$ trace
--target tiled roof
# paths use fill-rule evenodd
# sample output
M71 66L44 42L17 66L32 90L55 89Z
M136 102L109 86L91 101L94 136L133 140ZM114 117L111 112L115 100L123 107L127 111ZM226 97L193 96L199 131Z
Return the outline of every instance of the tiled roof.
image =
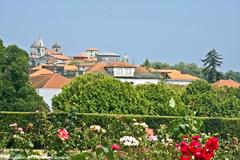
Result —
M137 75L138 74L145 74L149 73L147 69L143 67L136 67L135 71Z
M86 58L90 58L90 56L88 56L88 55L84 53L80 53L79 55L73 57Z
M181 73L181 71L173 69L160 69L152 71L155 72L166 73L169 78L173 80L191 80L189 81L195 80L199 80L200 78L193 76L189 74L185 74Z
M30 81L33 87L36 88L58 88L58 89L62 88L69 83L70 83L71 80L56 73L52 74L44 75L33 76L35 77L30 77Z
M109 64L105 67L109 67L110 69L110 67L115 68L136 68L136 66L125 62L114 62Z
M108 65L105 63L100 63L102 62L98 63L97 63L93 65L88 69L87 68L87 73L95 73L99 72L103 73L107 73L105 69L105 67Z
M230 87L236 87L234 88L240 87L240 83L237 82L232 80L220 80L216 82L212 85L218 87L225 87L223 86Z
M71 71L77 71L77 66L75 65L64 65L64 70Z
M98 49L96 48L90 48L86 49L86 51L98 51Z
M70 60L70 58L62 54L52 54L54 55L50 55L57 59L64 60Z
M54 72L43 68L44 69L41 69L29 75L31 77L33 77L41 75L45 75L54 74Z
M54 54L60 54L54 50L53 50L46 48L45 49L46 53L51 55Z

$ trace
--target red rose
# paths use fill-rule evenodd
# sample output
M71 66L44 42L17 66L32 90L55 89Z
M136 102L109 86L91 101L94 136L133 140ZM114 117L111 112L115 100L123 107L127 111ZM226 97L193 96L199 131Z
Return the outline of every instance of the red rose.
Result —
M112 150L120 150L121 148L118 144L114 144L111 146Z
M69 137L69 134L67 130L64 128L58 130L58 135L57 136L64 141L65 139L66 141Z
M201 143L200 145L199 141L193 140L192 141L189 146L189 150L193 153L194 153L200 149L201 149Z
M191 160L191 156L187 155L186 157L186 155L182 155L180 158L180 160Z
M205 160L212 160L210 159L214 157L213 149L212 151L209 147L208 149L206 146L202 149L202 155L204 159Z
M188 143L184 141L183 140L180 144L180 149L183 155L189 155L190 154L189 147Z
M214 137L212 137L207 140L209 141L207 141L205 146L209 147L208 148L213 150L213 151L218 149L219 147L218 138Z
M201 137L200 135L195 135L197 136L192 136L192 140L198 141Z

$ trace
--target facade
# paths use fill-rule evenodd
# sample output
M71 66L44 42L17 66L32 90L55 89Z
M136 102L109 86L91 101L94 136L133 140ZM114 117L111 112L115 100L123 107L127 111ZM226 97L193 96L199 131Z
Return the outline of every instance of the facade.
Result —
M120 60L121 55L120 57L120 55L114 52L110 52L102 51L96 54L97 62L108 62L110 63L115 62L119 62Z
M128 82L134 84L132 85L145 84L156 84L160 82L161 81L161 77L160 74L152 74L148 72L145 68L129 64L125 62L115 62L109 63L103 62L99 62L91 67L85 72L88 73L103 73L108 75L113 76L123 82Z
M64 64L70 61L70 58L61 53L61 46L56 42L57 43L53 44L52 49L48 49L44 44L42 39L41 38L37 38L33 43L30 48L30 62L29 62L31 67L33 67L45 64L50 64L48 63L54 64L52 63L57 64L61 63Z
M68 84L70 83L71 79L69 79L58 74L45 69L41 69L41 73L36 74L36 72L30 74L30 81L32 85L35 89L38 94L43 98L44 102L48 105L50 110L52 111L52 98L60 93L61 93L63 87Z

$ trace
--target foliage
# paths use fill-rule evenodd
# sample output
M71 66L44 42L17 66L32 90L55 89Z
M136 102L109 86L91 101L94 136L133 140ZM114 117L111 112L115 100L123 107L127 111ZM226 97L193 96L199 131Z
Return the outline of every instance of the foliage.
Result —
M156 85L154 84L140 85L136 87L136 89L139 93L141 97L141 99L146 99L146 102L147 108L153 108L153 114L156 115L184 115L184 112L186 112L186 108L184 108L184 104L182 103L180 95L181 95L181 92L180 92L176 89L163 83L160 83ZM172 104L174 105L170 105L170 102L174 103Z
M88 114L77 114L76 112L64 113L57 113L45 115L44 113L17 113L14 112L10 113L1 113L0 116L1 121L0 132L10 136L16 134L24 138L24 141L12 141L10 137L8 140L7 147L18 148L23 149L29 154L33 148L44 149L52 158L67 157L71 154L75 156L72 158L80 157L94 159L98 158L103 159L107 157L115 159L136 159L139 157L144 157L148 159L160 157L164 159L176 159L179 155L176 153L175 144L179 142L174 136L172 131L175 126L171 126L172 120L182 118L184 117L151 116L116 115ZM203 118L191 117L195 120L180 120L181 124L191 127L192 121L196 127L200 126L198 122L202 122L203 126L194 131L192 130L188 133L219 133L220 145L227 150L220 149L216 156L223 154L227 157L227 153L231 154L230 157L237 157L239 146L235 139L230 139L230 137L240 137L240 132L239 128L240 120L236 118L227 119L221 118ZM125 136L132 136L138 140L139 144L135 146L129 146L126 144L120 143L120 139ZM65 127L69 134L69 137L63 140L58 136L58 130ZM116 144L120 145L120 150L111 151L112 144ZM157 136L157 140L151 140L149 136ZM18 127L14 127L13 123L16 123ZM26 126L24 127L19 130L19 126ZM197 124L193 121L197 120ZM31 129L27 129L29 125ZM12 154L12 156L20 156ZM11 127L8 126L12 123ZM20 133L22 130L24 133Z
M72 109L77 109L78 112L85 113L113 113L136 114L147 114L151 113L152 108L144 108L144 101L141 100L138 94L134 88L130 83L124 83L112 77L101 74L85 74L87 75L76 77L71 83L71 84L65 87L60 95L54 97L53 101L54 109L62 111L68 111Z
M195 81L189 85L187 86L182 95L182 99L185 105L189 107L191 111L196 113L196 116L200 116L217 117L221 116L228 117L239 117L240 115L240 108L239 89L229 88L222 88L214 89L210 84L205 81Z
M223 59L219 53L214 49L210 51L209 51L206 56L205 59L202 60L203 64L203 65L205 68L203 69L203 73L206 78L207 81L208 79L208 82L212 83L216 81L221 79L222 77L221 73L217 71L217 67L221 67L222 63L223 65L222 59Z
M240 83L240 72L235 72L231 70L227 72L224 74L224 79L231 79Z
M158 61L154 62L150 62L147 58L146 61L141 65L147 68L151 68L149 67L156 69L176 69L182 71L184 73L190 74L194 76L196 76L200 78L204 78L203 74L202 73L202 68L198 66L198 65L194 63L190 63L180 62L174 65L168 64L169 63L165 63Z
M28 54L23 50L14 45L11 45L5 48L1 43L0 52L0 110L5 111L34 111L38 109L43 109L44 105L41 97L36 94L35 90L31 86L28 81L28 71L29 67L28 62Z

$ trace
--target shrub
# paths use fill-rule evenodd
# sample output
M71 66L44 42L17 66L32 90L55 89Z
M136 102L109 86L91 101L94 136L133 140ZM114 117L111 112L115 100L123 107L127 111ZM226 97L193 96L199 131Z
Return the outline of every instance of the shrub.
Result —
M180 95L181 93L181 89L179 90L175 89L172 87L168 85L163 83L160 83L156 85L154 84L140 85L136 87L136 88L140 95L142 99L146 99L147 103L145 103L147 106L147 108L153 108L153 111L154 115L184 115L184 113L188 111L185 110L188 108L184 108L184 104L182 103ZM172 102L174 104L169 104Z
M55 97L54 97L53 101L54 109L62 111L68 111L72 109L76 109L79 113L110 113L131 114L148 114L152 112L152 110L150 107L146 107L143 100L141 100L138 94L134 88L130 83L124 83L112 77L106 75L100 74L88 74L75 78L71 83L71 84L64 88L61 94Z

